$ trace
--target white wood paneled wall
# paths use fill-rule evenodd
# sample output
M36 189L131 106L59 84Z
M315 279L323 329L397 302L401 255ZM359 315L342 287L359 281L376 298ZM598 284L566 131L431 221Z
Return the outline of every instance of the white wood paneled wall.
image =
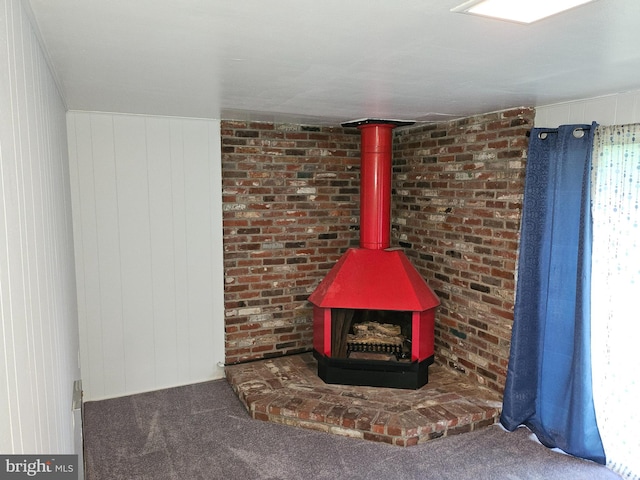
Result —
M535 126L553 128L566 124L589 124L595 121L602 125L614 125L636 123L640 123L640 90L615 94L594 98L580 100L538 107L536 109Z
M0 308L1 316L0 339L0 453L61 454L81 453L82 445L75 445L72 409L73 384L80 374L78 359L78 327L70 194L67 157L65 108L29 20L19 0L0 0Z
M86 400L112 397L223 377L223 371L217 364L224 361L224 330L220 140L220 121L81 112L69 112L67 116L76 253L82 373Z

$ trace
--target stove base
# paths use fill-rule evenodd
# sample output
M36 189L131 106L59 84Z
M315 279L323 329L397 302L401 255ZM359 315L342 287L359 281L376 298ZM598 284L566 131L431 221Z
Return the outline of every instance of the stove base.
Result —
M318 363L318 375L325 383L332 384L355 385L407 389L418 389L428 383L428 368L434 361L434 357L432 356L420 362L402 362L371 360L347 359L339 359L327 357L314 350L314 356Z

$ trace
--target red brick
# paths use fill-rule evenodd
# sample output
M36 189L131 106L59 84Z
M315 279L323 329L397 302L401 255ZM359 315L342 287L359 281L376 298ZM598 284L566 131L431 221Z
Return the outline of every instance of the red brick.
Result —
M392 216L407 219L403 224L394 224L392 242L397 243L402 235L413 247L406 249L409 257L428 282L440 292L442 304L436 314L437 362L463 365L471 376L483 374L469 355L490 340L496 365L507 365L513 295L527 143L526 133L533 123L534 109L519 108L460 120L399 130L394 137L394 158L403 160L394 166L393 188L403 194L392 199ZM347 248L358 244L358 231L350 227L357 223L359 198L359 131L337 127L308 127L265 123L222 121L222 144L229 148L223 158L224 205L233 205L223 216L226 275L230 281L225 288L225 305L228 310L251 306L272 310L285 324L264 332L266 343L258 337L251 351L228 346L227 357L234 361L278 354L278 345L285 351L311 348L311 309L306 297ZM261 334L250 316L227 318L227 335L236 335L240 329ZM497 390L503 389L503 376L490 367L483 381ZM463 346L446 330L451 327L468 336ZM495 337L477 326L489 321L497 330ZM471 283L492 288L488 295L471 288ZM458 260L445 255L449 250L462 253ZM293 338L291 331L293 325L302 335ZM300 193L299 188L311 188L313 193ZM425 188L436 193L427 197Z
M424 245L423 252L433 255L433 261L411 258L428 283L444 294L436 314L437 361L446 365L451 357L470 374L483 376L481 368L470 356L474 349L473 345L483 345L490 340L498 365L507 365L510 345L501 334L489 335L487 331L475 327L486 322L487 310L500 332L510 332L515 284L514 279L522 201L508 201L503 199L522 198L525 162L513 161L526 157L527 141L526 133L533 125L534 110L527 107L478 116L454 122L438 124L425 131L422 127L404 129L396 134L394 155L407 161L395 167L394 189L409 193L391 201L393 211L408 211L410 222L394 226L393 236L411 238L412 245ZM423 190L414 188L417 182L427 182L439 200L452 199L444 222L430 221L430 215L442 215L438 208L446 209L447 205L425 203ZM454 156L430 142L434 132L437 138L453 138L455 146L464 145L464 151ZM505 379L493 368L488 368L483 382L501 392ZM458 251L459 247L473 254L454 261L445 254L450 250ZM472 289L471 283L484 285L501 290L482 295ZM466 333L467 339L462 347L458 346L460 339L449 334L449 327ZM433 239L447 239L448 245L433 249ZM469 178L454 178L453 171L473 173ZM412 213L405 205L423 205L419 213ZM456 311L455 320L447 317Z

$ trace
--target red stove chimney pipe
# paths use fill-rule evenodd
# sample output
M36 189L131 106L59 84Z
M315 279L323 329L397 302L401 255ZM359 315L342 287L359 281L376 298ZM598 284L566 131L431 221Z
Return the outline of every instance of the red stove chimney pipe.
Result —
M391 124L365 124L358 127L361 132L361 180L360 203L360 247L367 249L387 249L390 245L390 219L392 154L392 131L395 125Z
M367 119L344 123L343 127L356 126L361 132L361 180L360 203L360 247L365 249L382 250L389 248L390 244L390 220L392 157L392 131L396 126L412 125L413 121Z

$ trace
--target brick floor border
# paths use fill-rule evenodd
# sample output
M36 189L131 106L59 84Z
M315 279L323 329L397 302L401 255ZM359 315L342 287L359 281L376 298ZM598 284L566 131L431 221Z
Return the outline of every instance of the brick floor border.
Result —
M444 436L472 431L496 423L501 411L501 397L494 391L473 382L467 377L441 365L432 365L429 370L429 383L417 390L325 384L317 375L317 364L311 353L295 355L234 365L225 368L228 381L251 416L255 419L315 430L343 436L388 443L399 446L410 446Z

